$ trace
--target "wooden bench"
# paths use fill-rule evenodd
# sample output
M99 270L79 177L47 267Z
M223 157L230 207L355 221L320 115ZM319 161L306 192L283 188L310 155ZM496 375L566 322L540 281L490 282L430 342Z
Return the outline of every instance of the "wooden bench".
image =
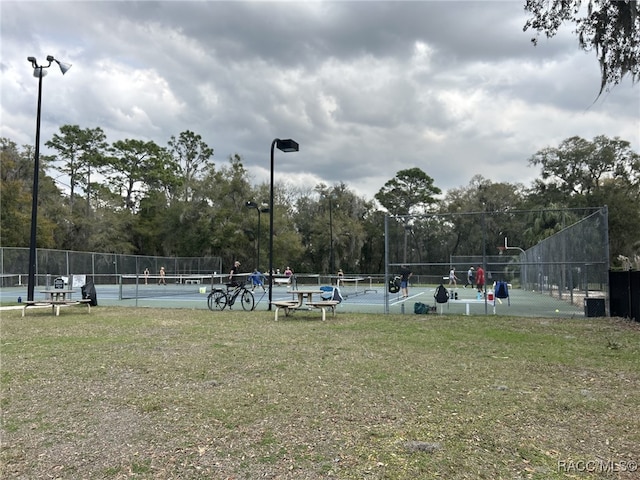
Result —
M297 301L271 301L271 305L275 307L275 321L279 320L278 319L278 313L280 309L283 309L285 313L285 317L289 315L290 311L297 309L299 305Z
M52 314L55 314L55 316L59 316L61 306L76 305L86 305L90 314L91 306L91 299L80 299L78 300L53 300L31 301L26 301L22 309L22 317L24 317L28 307L35 307L33 306L45 307L52 306Z
M339 302L335 300L327 300L325 301L309 302L305 304L311 307L321 309L322 313L322 321L326 321L326 309L331 309L333 317L335 315L335 309Z

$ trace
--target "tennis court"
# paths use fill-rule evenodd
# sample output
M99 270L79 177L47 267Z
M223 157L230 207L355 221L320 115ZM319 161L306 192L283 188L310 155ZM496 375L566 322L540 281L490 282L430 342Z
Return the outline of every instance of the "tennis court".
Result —
M166 285L157 285L155 277L153 282L139 284L135 287L137 295L130 298L123 297L123 285L95 285L99 306L108 306L207 309L207 296L211 290L211 276L197 278L183 277L181 282L168 276ZM344 299L337 308L337 312L385 313L385 295L388 295L390 313L414 315L414 303L419 302L435 307L434 293L437 285L411 285L408 298L403 298L396 294L387 293L384 285L367 278L358 277L357 286L355 280L346 282L339 288ZM583 293L575 293L572 304L568 294L562 299L543 293L512 288L510 292L510 299L495 300L495 314L509 316L564 318L584 316ZM458 302L449 302L438 307L436 315L465 315L467 307L463 300L476 300L477 294L475 289L459 287L450 291L458 294ZM27 290L26 285L16 287L4 287L0 289L0 301L5 302L17 301L18 297L26 300ZM471 302L469 306L469 314L474 315L493 314L493 302L481 303ZM255 298L256 310L268 310L268 292L257 287L253 292ZM273 301L292 300L291 286L273 286ZM318 279L311 279L304 283L297 282L297 288L319 287ZM223 277L215 279L214 287L223 286ZM224 315L224 312L211 312L216 315ZM234 305L233 309L241 309L240 305ZM36 301L40 294L36 292Z

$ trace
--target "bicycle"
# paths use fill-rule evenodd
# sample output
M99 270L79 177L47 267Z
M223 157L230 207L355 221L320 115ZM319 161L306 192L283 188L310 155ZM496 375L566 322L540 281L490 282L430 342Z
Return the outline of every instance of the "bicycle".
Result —
M226 284L226 291L222 288L213 288L207 298L208 308L212 311L220 310L220 311L224 310L228 305L230 310L239 296L242 307L245 311L249 311L253 310L255 305L253 293L246 288L245 284L238 284L232 283L230 284Z

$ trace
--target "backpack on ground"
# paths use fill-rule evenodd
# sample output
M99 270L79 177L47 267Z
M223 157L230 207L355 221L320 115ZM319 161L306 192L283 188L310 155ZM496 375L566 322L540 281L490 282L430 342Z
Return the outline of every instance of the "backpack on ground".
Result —
M429 309L428 305L425 304L420 302L416 302L415 304L414 302L414 313L417 314L427 314L429 313Z
M447 303L449 299L449 293L442 283L437 288L435 293L434 296L436 303Z

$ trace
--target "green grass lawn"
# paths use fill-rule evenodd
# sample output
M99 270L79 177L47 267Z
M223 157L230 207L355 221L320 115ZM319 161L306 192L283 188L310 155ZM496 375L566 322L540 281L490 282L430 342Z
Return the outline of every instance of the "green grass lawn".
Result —
M250 312L96 307L88 314L84 308L70 308L53 317L49 309L29 311L24 319L18 311L1 312L2 478L119 479L125 478L238 479L509 479L638 478L634 466L640 459L640 323L602 318L552 320L531 318L340 314L321 323L319 314L299 312L276 323L270 312Z

